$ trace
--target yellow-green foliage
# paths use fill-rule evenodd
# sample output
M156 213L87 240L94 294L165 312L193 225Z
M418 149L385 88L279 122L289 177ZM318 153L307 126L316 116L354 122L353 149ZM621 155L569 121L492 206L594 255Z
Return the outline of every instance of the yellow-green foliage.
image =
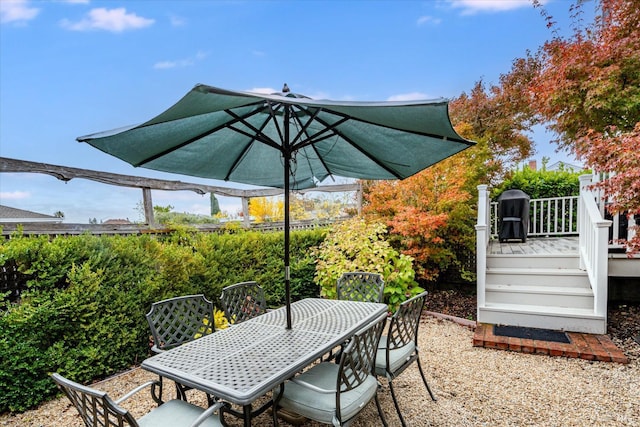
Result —
M199 332L194 335L195 340L196 339L200 338L204 335L210 334L215 330L220 330L225 329L229 327L229 323L226 318L223 311L218 309L214 308L214 328L212 329L207 318L202 319L202 321L205 326L200 328Z
M381 274L385 282L384 294L385 300L393 311L403 301L423 291L416 282L411 258L400 253L392 247L386 239L387 228L384 224L376 222L368 222L361 218L353 218L334 226L327 236L314 253L317 258L315 281L319 284L322 296L329 298L336 298L336 285L338 279L343 272L363 271Z
M214 309L214 322L215 328L216 330L220 330L225 329L229 327L229 322L227 318L225 316L223 311L222 310Z

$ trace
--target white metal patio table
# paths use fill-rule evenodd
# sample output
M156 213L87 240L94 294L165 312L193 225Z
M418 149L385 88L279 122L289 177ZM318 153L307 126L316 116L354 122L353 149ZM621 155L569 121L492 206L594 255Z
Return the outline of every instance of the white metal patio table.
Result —
M250 426L252 416L265 410L267 405L252 413L252 403L332 349L349 338L360 329L388 310L386 304L338 300L331 300L311 298L292 303L292 329L286 329L286 312L284 307L280 308L157 355L143 361L142 368L243 407L244 425Z

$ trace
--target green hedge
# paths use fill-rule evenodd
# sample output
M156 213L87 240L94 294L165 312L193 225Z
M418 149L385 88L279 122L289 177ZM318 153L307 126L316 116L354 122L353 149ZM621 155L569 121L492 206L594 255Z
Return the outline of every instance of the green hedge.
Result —
M283 247L282 233L241 232L233 234L204 234L181 229L167 236L95 236L87 235L55 238L14 236L0 244L0 266L14 259L22 273L28 276L28 290L23 293L20 304L4 304L0 323L0 412L26 410L55 395L57 390L47 374L56 371L76 381L85 382L110 375L134 365L149 355L149 330L144 316L154 301L180 295L202 293L217 304L222 287L236 282L254 280L263 286L270 306L281 306L284 300ZM291 251L292 299L319 296L318 286L314 284L315 265L309 248L319 245L325 237L326 229L291 232Z
M529 195L531 199L536 199L558 197L575 196L579 195L579 177L583 172L576 172L572 170L559 170L549 171L545 169L537 170L533 170L524 166L521 170L516 170L499 185L494 188L491 195L492 199L497 199L504 191L512 189L518 189L523 191Z

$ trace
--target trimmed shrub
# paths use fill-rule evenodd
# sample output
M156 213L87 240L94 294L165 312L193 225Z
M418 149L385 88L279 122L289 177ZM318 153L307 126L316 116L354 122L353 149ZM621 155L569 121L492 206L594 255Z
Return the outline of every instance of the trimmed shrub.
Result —
M492 199L497 199L504 191L512 189L518 189L528 194L531 199L536 199L557 197L574 196L579 195L579 176L584 173L571 170L564 170L548 171L544 168L540 170L533 170L528 167L524 167L515 171L499 185L492 190Z
M264 288L269 306L281 306L284 300L283 233L238 232L231 234L202 234L183 227L166 236L97 236L87 235L55 238L14 236L0 243L0 265L14 260L21 273L28 275L27 286L18 303L5 302L0 308L0 412L26 410L57 394L57 389L47 374L56 371L75 381L86 382L113 374L136 364L149 355L149 332L145 315L154 301L181 295L202 293L217 304L222 287L239 281L255 280ZM291 246L292 294L297 298L318 297L318 290L313 280L314 264L309 248L320 244L325 234L325 230L292 231Z

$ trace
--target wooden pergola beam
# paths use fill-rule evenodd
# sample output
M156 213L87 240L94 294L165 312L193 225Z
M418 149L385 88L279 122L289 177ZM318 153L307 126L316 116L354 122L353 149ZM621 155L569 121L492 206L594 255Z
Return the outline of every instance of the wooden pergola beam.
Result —
M0 172L37 173L47 174L63 181L69 181L75 178L80 178L94 181L110 185L143 189L143 201L146 222L150 225L154 225L153 208L150 190L179 191L192 191L202 195L209 193L229 197L238 197L242 199L243 214L245 225L249 222L248 202L251 197L267 197L280 195L284 193L283 189L274 188L254 189L239 189L178 181L149 178L84 169L8 158L0 157ZM360 212L362 201L362 193L360 184L351 184L329 185L294 191L300 195L309 192L357 192L358 210Z

